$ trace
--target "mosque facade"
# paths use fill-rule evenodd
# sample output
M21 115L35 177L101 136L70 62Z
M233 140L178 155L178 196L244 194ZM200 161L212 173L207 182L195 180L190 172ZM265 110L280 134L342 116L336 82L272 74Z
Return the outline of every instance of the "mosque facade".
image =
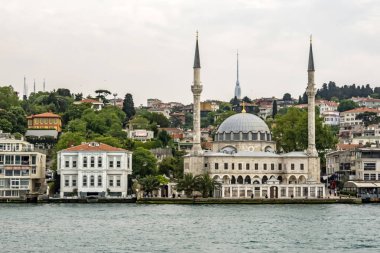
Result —
M194 109L194 125L195 137L193 150L184 159L184 173L191 173L195 175L207 173L222 184L221 188L214 192L214 197L231 198L322 198L326 195L324 185L320 183L320 163L315 144L315 102L314 65L311 41L310 43L308 73L308 83L306 91L308 98L308 150L286 153L275 153L276 145L272 138L271 130L262 119L255 115L244 112L230 116L218 128L210 151L202 150L198 144L200 133L196 133L200 127L198 112ZM200 62L198 40L197 36L194 69L194 82L192 88L194 96L194 108L199 106L202 87L200 80Z

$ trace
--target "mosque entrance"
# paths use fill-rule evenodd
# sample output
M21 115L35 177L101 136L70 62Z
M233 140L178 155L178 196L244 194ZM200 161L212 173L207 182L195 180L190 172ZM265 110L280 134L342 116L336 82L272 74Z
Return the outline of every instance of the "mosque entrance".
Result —
M278 187L274 186L271 186L270 189L270 196L271 200L273 198L278 198Z

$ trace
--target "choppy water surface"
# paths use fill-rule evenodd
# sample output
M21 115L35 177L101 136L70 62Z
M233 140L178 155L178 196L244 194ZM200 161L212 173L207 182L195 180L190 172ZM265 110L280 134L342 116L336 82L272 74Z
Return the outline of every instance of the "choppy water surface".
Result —
M1 204L0 209L0 252L280 252L380 252L380 205L194 205L147 205L125 204L75 204L13 205Z

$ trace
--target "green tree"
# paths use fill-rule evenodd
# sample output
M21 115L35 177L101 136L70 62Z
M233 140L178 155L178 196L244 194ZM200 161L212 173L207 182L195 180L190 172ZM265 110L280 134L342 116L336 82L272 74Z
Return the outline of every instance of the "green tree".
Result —
M8 119L1 118L0 121L0 130L1 130L6 133L11 133L13 128L12 123L7 120Z
M125 96L123 104L123 111L124 111L126 115L126 119L129 120L133 117L136 113L134 106L133 98L131 94L129 93L128 92Z
M20 102L16 90L15 92L12 86L2 86L4 87L0 87L0 109L8 110L9 109L13 106L19 106L20 104Z
M292 101L292 98L290 93L285 93L283 96L283 101Z
M137 116L136 116L132 119L129 122L133 129L148 129L149 127L149 120L139 115Z
M171 139L170 135L164 130L163 130L159 132L157 137L160 142L162 143L162 147L167 147Z
M72 146L80 145L81 143L85 141L85 139L83 135L79 133L67 132L66 132L61 135L57 144L56 145L55 150L58 151L68 148Z
M56 92L57 94L57 95L65 97L65 96L67 97L71 97L71 93L69 89L63 88L58 88Z
M380 122L380 117L376 115L378 114L375 112L365 112L361 113L356 116L356 120L362 120L362 121L367 128L368 125L375 124L379 124Z
M149 175L155 175L157 171L157 160L156 158L150 151L140 147L139 147L134 150L132 157L133 161L132 167L133 175L133 176L137 178L141 178L146 176Z
M278 114L274 121L272 129L273 138L276 142L278 151L288 152L307 149L308 143L308 115L306 110L292 107L283 115ZM316 113L315 125L316 127L316 148L320 154L327 149L331 149L335 147L337 139L328 125L323 125L323 119Z
M273 100L272 109L272 118L274 119L277 113L277 108L278 110L277 105L277 101L275 100Z
M123 147L123 143L122 145L121 140L114 137L108 136L98 136L93 139L94 141L102 143L115 147L121 148Z
M98 89L100 90L96 90L95 93L97 93L97 97L96 95L97 98L102 100L102 102L107 103L109 102L107 98L107 96L111 94L111 92L107 90L103 89Z
M193 175L192 173L186 173L183 178L179 179L176 187L177 189L177 191L184 191L186 196L189 197L191 197L193 193L196 189L196 179Z
M199 175L195 177L195 180L196 190L201 192L202 193L202 197L205 198L212 196L215 189L221 187L221 183L219 182L215 179L210 177L211 176L207 173L201 175Z
M144 177L139 179L138 181L142 188L144 192L152 194L153 191L158 190L160 186L160 182L158 178L156 176L152 175L148 175Z
M175 171L178 165L178 162L176 158L172 157L166 157L160 162L159 167L159 174L163 174L167 176L168 177L173 178L174 174Z
M357 108L360 106L355 102L351 100L342 100L338 106L337 110L340 112L346 111Z

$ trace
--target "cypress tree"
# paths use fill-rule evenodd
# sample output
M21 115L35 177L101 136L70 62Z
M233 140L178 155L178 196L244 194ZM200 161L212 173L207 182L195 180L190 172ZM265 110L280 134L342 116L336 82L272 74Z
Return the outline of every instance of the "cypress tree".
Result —
M126 115L126 119L127 121L131 119L136 113L134 106L133 98L131 94L129 93L128 92L125 96L123 104L123 111L124 111Z

